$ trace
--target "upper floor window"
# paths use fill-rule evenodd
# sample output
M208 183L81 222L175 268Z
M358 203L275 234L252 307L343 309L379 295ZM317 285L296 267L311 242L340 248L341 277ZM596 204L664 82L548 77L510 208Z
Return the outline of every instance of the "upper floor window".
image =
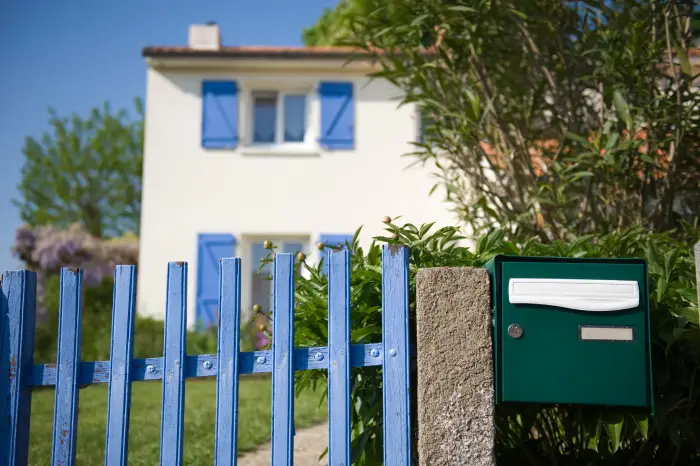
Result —
M252 134L251 141L256 144L305 143L307 129L307 94L296 92L262 91L252 91Z
M235 81L202 81L202 147L210 149L234 149L239 145L256 147L253 151L277 151L284 152L302 150L355 150L355 106L354 83L338 81L309 82L307 86L296 87L282 81L269 86L255 80L239 84Z

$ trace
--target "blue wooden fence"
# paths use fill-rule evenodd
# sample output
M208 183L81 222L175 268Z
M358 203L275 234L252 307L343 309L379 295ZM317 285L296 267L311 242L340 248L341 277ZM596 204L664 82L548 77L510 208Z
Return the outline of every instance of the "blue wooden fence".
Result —
M146 380L163 380L160 465L180 465L183 461L184 393L186 378L216 376L215 460L217 465L236 465L239 374L272 373L272 465L293 465L294 371L313 369L328 369L329 465L350 466L350 367L383 366L384 440L384 461L387 466L410 464L408 303L408 249L396 246L385 246L383 250L383 343L350 345L350 257L347 250L330 255L328 309L328 347L294 348L294 257L290 254L277 254L274 259L273 286L273 343L271 351L239 352L241 262L238 257L220 260L218 346L216 355L187 355L185 350L187 287L187 263L173 262L168 264L164 349L163 358L133 359L136 268L132 266L116 266L115 273L110 361L80 362L82 296L82 270L62 269L60 280L59 331L57 363L34 365L33 357L36 299L36 275L28 271L7 272L3 275L0 299L0 372L5 378L0 384L0 413L6 414L0 424L0 465L25 465L28 457L32 387L55 386L55 409L51 465L75 465L79 391L80 385L109 383L105 465L127 465L131 382Z

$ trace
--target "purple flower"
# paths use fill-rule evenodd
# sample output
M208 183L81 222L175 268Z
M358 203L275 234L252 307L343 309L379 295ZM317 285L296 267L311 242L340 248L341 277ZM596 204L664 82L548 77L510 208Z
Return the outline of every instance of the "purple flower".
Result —
M16 232L13 250L28 267L49 276L65 267L78 267L83 269L83 275L86 285L93 285L101 283L104 278L113 274L114 266L119 264L130 265L138 265L138 237L132 234L127 234L120 238L104 239L92 237L82 225L75 224L64 230L58 230L50 226L45 226L33 228L25 226L19 228Z
M256 350L257 349L259 350L265 348L269 343L270 342L266 335L262 332L257 332Z
M93 286L98 285L104 280L105 276L109 276L112 272L112 267L107 266L98 264L87 264L82 267L83 273L83 277L84 283L88 286Z
M30 259L37 240L35 232L29 227L23 226L18 228L15 235L15 241L12 250L13 256L18 257L25 262Z

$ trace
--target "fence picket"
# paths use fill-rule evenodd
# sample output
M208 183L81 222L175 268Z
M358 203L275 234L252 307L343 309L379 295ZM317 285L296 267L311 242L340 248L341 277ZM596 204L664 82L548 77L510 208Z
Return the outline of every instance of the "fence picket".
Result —
M168 268L164 340L162 414L161 419L161 439L160 465L181 465L183 457L184 407L186 349L185 345L187 312L186 306L187 300L187 262L169 262Z
M383 245L382 280L382 326L384 351L383 380L383 402L384 462L385 466L406 466L410 464L411 441L410 429L409 392L408 291L408 248L394 245Z
M236 465L238 409L239 360L240 342L241 282L241 260L237 258L228 258L220 260L219 275L219 318L217 356L218 365L217 378L215 442L216 465Z
M75 464L79 394L80 345L82 325L82 270L63 268L60 275L59 328L57 358L57 370L55 396L52 456L52 462L54 466Z
M294 399L294 364L293 360L294 340L294 255L285 253L275 254L274 262L273 285L273 361L272 384L272 433L271 438L272 450L271 465L293 465Z
M136 268L132 266L116 266L114 273L114 286L110 357L110 372L108 402L105 460L105 466L120 465L126 465L128 458L128 439L132 383L131 370L133 355L133 344L136 280Z
M329 275L328 306L328 351L329 355L328 376L328 422L329 426L328 449L329 465L350 465L350 258L349 251L344 250L332 254L330 258Z
M4 420L0 425L0 464L10 466L19 466L28 464L28 457L31 405L31 387L29 383L33 369L33 362L36 296L36 273L28 271L5 272L1 280L0 305L0 374L7 376L6 382L0 382L0 414Z

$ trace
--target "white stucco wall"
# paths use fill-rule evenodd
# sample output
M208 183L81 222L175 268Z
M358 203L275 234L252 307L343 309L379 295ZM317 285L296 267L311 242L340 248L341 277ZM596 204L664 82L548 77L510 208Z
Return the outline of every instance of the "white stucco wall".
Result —
M382 217L388 215L418 224L434 221L440 226L457 224L439 192L427 196L435 181L427 168L406 168L414 159L400 156L414 149L409 142L417 137L417 115L413 106L398 107L397 90L385 81L371 81L356 72L305 73L290 71L211 71L181 70L159 71L149 68L147 79L145 151L138 287L138 309L140 313L162 318L165 307L167 262L180 259L189 263L188 292L188 326L194 325L195 307L198 233L232 233L237 239L236 255L242 257L246 271L250 240L274 236L302 236L308 238L307 252L318 255L314 246L320 234L351 233L364 224L361 242L368 244L372 237L383 233ZM249 153L242 150L207 150L201 147L201 82L205 79L235 79L240 83L351 80L355 83L355 151L321 152L309 155ZM248 274L243 273L243 310L250 307ZM319 101L312 100L309 125L318 125ZM239 121L244 120L245 110L239 110Z

